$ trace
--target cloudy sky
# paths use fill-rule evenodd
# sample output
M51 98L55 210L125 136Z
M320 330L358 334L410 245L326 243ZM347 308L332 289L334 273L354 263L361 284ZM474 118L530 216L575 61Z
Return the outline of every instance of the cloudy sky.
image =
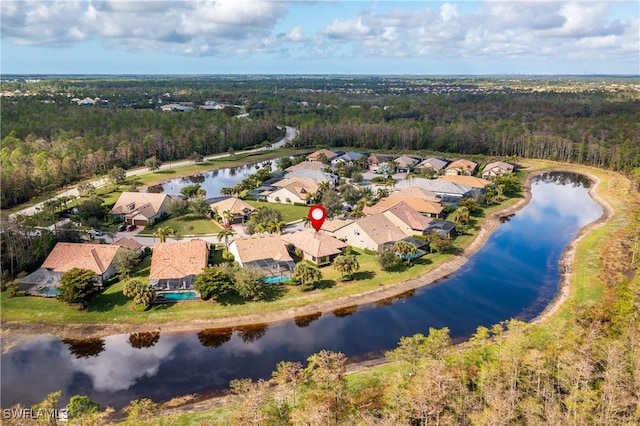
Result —
M103 0L19 1L3 0L1 4L1 74L376 74L640 74L640 4L637 0L603 1L583 0L565 1L341 1L208 0L196 1Z

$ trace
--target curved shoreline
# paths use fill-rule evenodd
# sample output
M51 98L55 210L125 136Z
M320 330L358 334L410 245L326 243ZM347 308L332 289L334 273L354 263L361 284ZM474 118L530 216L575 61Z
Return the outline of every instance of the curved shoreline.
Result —
M551 172L568 172L567 168L553 168L528 173L523 184L523 197L514 204L492 214L484 220L482 225L475 237L463 251L430 271L410 279L355 295L345 296L331 300L282 310L264 314L245 315L213 319L195 319L185 324L177 322L149 323L145 324L132 323L118 324L46 324L11 321L3 322L0 334L4 336L46 333L64 337L104 337L110 335L144 331L179 332L198 331L204 328L223 328L244 326L259 323L273 324L293 319L299 316L321 314L356 305L365 305L396 296L434 283L456 271L466 263L470 257L482 248L492 234L500 226L500 219L524 208L531 201L531 184L534 177ZM590 197L603 208L603 215L595 221L581 228L575 238L568 243L560 258L561 279L556 296L538 316L530 321L534 323L544 321L555 313L569 296L571 274L577 244L586 234L607 222L614 213L613 208L594 191L601 180L590 173L571 170L570 172L580 173L594 182L589 190Z

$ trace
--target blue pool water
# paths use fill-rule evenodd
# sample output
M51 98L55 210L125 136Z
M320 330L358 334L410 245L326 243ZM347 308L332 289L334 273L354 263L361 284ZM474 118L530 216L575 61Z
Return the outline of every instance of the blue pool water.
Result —
M193 300L197 298L196 292L192 291L176 291L174 292L163 292L157 294L164 296L164 299L170 301L176 301Z
M290 281L290 277L285 275L281 275L279 276L267 276L263 278L263 281L268 284L276 284Z
M46 287L37 291L41 295L49 297L54 297L58 295L58 289L54 287Z

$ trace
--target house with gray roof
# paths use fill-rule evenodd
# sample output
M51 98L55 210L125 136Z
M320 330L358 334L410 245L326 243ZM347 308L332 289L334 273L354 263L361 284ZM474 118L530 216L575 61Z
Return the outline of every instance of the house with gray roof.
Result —
M449 163L448 161L440 158L431 157L426 159L419 163L416 167L418 169L428 170L432 170L437 173L441 173L446 167Z
M396 188L400 190L411 187L417 187L434 193L443 198L450 198L459 199L465 197L471 197L476 190L473 188L462 184L436 179L415 178L410 180L404 180L397 183Z
M335 236L349 245L363 249L367 249L377 251L380 245L385 243L398 241L408 236L398 228L397 225L382 213L379 213L358 219L354 222L347 225L333 232Z

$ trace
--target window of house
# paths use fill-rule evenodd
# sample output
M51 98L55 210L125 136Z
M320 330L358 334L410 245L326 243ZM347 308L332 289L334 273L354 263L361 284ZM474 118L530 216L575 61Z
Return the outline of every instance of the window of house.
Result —
M135 203L131 203L126 206L129 211L134 210L135 206Z

